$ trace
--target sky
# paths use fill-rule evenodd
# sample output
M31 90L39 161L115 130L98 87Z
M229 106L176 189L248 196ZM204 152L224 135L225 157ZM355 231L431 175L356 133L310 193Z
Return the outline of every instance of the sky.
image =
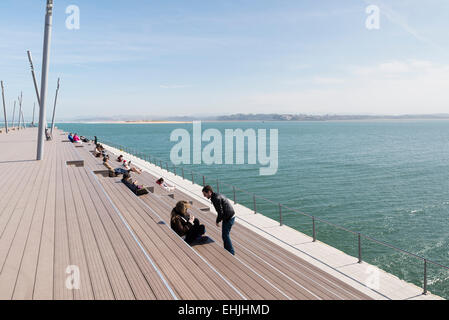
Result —
M57 79L61 78L57 115L58 120L86 117L132 115L148 118L194 115L220 115L238 113L375 114L408 114L449 113L449 1L445 0L339 0L181 0L160 1L145 0L123 1L55 0L47 113L51 113ZM0 0L0 79L5 82L7 108L10 114L15 100L22 90L25 117L29 118L36 100L26 51L31 50L40 83L43 34L46 0ZM80 10L80 28L72 31L66 27L66 8L75 4ZM370 15L366 10L372 4L380 9L379 29L368 29L365 24Z

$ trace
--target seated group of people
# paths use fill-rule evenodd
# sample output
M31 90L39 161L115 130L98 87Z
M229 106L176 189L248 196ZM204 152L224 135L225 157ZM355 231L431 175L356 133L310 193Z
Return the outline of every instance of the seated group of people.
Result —
M79 137L77 133L74 134L74 136L71 132L68 136L68 140L73 143L78 143L87 142L85 143L89 142L89 139L88 139L83 136Z

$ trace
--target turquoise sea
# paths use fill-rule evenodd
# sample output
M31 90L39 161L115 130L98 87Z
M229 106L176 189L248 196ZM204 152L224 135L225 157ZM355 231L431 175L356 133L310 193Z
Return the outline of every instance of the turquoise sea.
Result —
M279 203L390 244L449 267L449 121L436 121L323 122L208 122L202 124L203 129L214 128L224 133L224 129L279 129L279 166L276 176L259 176L259 165L183 165L186 177L190 179L193 169L195 182L202 185L202 176L206 175L206 183L216 186L219 179L220 191L233 198L232 186L238 187L237 201L251 208L253 204L252 192L256 194L257 211L279 221ZM170 135L173 130L182 128L192 132L192 124L60 124L58 128L89 137L98 136L100 141L125 146L143 154L162 159L164 167L167 161L171 172L174 166L170 162L170 151L176 142L170 142ZM364 260L419 286L423 284L423 261L364 239L362 243L362 254ZM357 236L321 222L316 222L317 239L355 256L358 254ZM428 264L428 290L449 299L449 270ZM307 234L312 235L312 223L310 219L283 207L283 223ZM265 202L261 197L271 200L275 203ZM181 167L177 167L177 173L181 174Z

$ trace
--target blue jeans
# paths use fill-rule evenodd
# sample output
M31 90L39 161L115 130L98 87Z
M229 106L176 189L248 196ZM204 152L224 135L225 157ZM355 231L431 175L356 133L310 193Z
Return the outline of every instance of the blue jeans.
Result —
M224 248L228 251L233 255L235 255L234 249L232 245L232 242L230 238L230 233L233 225L235 221L235 217L233 217L233 218L225 222L226 221L223 221L222 226L222 237L224 245Z

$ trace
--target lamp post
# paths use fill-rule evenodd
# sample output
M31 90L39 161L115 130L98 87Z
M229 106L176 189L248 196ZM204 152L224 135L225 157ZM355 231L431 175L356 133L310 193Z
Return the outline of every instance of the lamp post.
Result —
M18 117L19 115L18 120L18 130L20 130L21 115L22 111L22 106L23 94L22 91L20 97L18 97L19 103L19 112Z
M42 71L41 86L40 99L39 122L38 136L37 153L37 160L42 160L44 151L44 146L45 122L46 114L45 109L47 90L47 84L48 80L47 78L49 70L49 51L51 40L52 21L53 9L53 0L47 0L46 12L45 27L44 37L43 52Z
M3 81L1 81L2 97L4 113L5 129L7 134L8 133L8 129L7 118L6 109L4 93L4 86Z
M59 89L60 87L60 79L58 78L56 93L55 97L54 106L53 114L52 118L51 133L52 138L53 136L54 123L55 117L55 113L57 101Z

